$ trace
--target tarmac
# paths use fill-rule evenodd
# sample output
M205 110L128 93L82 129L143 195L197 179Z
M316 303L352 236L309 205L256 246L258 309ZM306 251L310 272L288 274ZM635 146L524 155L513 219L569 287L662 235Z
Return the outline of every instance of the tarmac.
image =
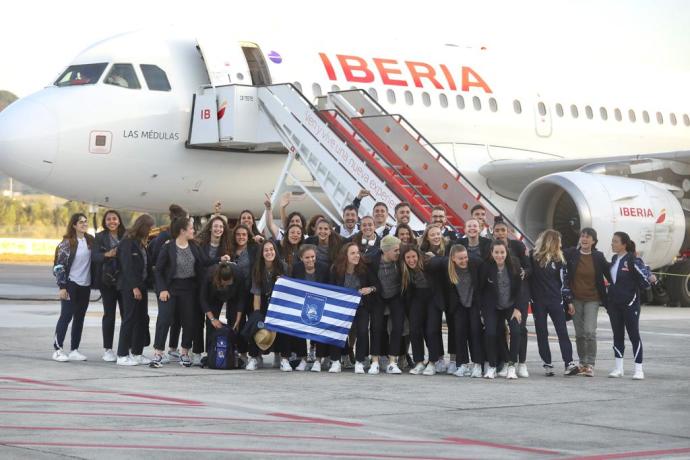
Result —
M350 369L339 374L301 372L283 373L276 369L224 371L181 367L176 362L159 369L140 366L124 368L102 361L101 306L96 292L89 307L80 351L88 357L88 362L52 362L52 336L60 308L49 266L0 265L0 348L4 361L0 377L0 458L67 458L104 459L128 457L154 459L251 458L482 459L513 458L547 459L690 458L690 368L687 357L690 346L690 309L644 306L641 317L646 379L632 381L632 359L626 358L626 376L621 379L606 378L613 362L611 330L605 310L600 310L598 360L594 378L543 375L531 321L527 363L531 375L527 379L491 381L450 376L355 375ZM557 371L562 368L556 338L550 344ZM155 300L150 299L151 327L155 324Z

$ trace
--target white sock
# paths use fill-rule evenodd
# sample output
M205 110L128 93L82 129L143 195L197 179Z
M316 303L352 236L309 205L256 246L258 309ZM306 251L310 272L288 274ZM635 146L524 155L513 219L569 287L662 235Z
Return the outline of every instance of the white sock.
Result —
M635 372L643 372L642 365L642 363L635 363Z
M615 366L616 370L623 371L624 367L624 359L622 358L615 358Z

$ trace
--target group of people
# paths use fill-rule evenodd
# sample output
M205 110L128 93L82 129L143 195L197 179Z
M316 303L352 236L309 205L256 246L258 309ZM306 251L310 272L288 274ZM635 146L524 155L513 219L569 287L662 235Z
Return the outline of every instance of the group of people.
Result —
M447 223L444 207L434 207L423 233L410 227L411 206L403 201L395 207L393 226L385 203L377 202L371 215L359 216L359 203L369 193L363 190L342 212L342 225L336 226L324 215L307 218L298 211L288 212L290 194L280 198L280 222L274 221L270 197L266 198L266 230L259 232L252 212L243 210L233 228L219 211L211 215L197 236L193 219L178 205L170 205L170 227L149 240L154 221L150 215L140 215L127 230L117 210L107 210L95 238L89 235L86 215L72 215L64 238L56 250L54 270L60 290L61 313L56 327L54 361L87 360L78 349L91 288L100 289L103 306L103 360L123 365L149 365L156 368L175 360L187 367L199 362L213 329L228 327L240 332L250 314L265 316L276 280L282 276L342 286L359 291L361 298L345 349L279 333L269 350L238 334L237 350L246 370L261 368L264 354L274 352L274 366L286 371L339 372L351 366L356 374L401 373L407 369L413 375L432 375L442 372L457 376L513 379L530 376L526 364L527 336L526 320L531 306L540 357L547 377L555 374L548 337L547 317L551 318L557 334L565 375L593 376L597 350L596 331L599 306L606 306L614 336L615 367L608 376L622 378L626 329L631 342L635 365L633 379L644 379L639 329L640 293L656 280L635 252L635 245L626 233L617 232L611 237L612 261L596 248L598 241L595 229L582 228L577 247L561 249L561 235L555 229L542 231L530 252L519 240L510 239L508 225L498 217L489 227L484 206L474 206L461 234ZM150 335L147 293L152 288L157 295L158 311L153 342ZM579 364L575 362L566 322L573 318ZM120 309L121 322L117 350L112 351L117 305ZM62 348L69 323L73 322L69 354ZM444 316L448 332L447 351L442 336ZM142 351L152 343L153 353L147 357Z

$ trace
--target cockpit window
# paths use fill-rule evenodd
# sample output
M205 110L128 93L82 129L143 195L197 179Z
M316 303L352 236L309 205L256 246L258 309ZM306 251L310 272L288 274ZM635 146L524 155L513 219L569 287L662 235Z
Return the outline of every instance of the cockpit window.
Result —
M57 87L84 85L97 83L108 63L95 63L93 64L85 64L69 66L54 83Z
M171 87L165 71L156 65L142 64L140 66L148 87L150 90L159 91L170 91Z
M141 86L134 70L134 67L130 64L114 64L106 77L104 83L131 89L140 89Z

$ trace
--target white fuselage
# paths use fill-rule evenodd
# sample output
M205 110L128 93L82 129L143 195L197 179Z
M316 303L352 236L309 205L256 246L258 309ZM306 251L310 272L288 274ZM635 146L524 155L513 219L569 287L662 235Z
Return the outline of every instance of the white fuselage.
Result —
M256 153L187 149L193 92L211 81L194 39L166 37L159 32L141 32L118 36L92 46L77 57L72 64L109 63L97 84L62 87L50 86L14 103L0 115L0 168L18 180L63 197L118 208L163 211L174 201L197 215L209 212L214 201L222 200L224 211L236 215L241 209L261 210L264 194L271 190L286 158L284 153ZM354 87L368 89L389 112L402 114L457 164L472 181L491 197L492 193L478 169L484 164L499 159L551 159L600 157L681 150L690 148L690 106L685 92L668 89L656 96L643 91L627 91L610 78L611 83L588 86L581 81L573 87L514 67L500 66L489 52L448 47L432 48L384 47L319 44L287 41L285 37L254 42L266 56L274 50L280 57L280 62L266 61L273 83L295 82L311 100L329 91ZM252 83L238 40L227 39L221 46L228 50L227 77L229 83ZM131 89L103 83L113 63L133 63L142 89ZM166 71L172 90L150 91L144 81L139 64L154 64ZM111 132L112 144L109 154L90 153L89 144L92 132ZM504 212L511 213L515 202L503 199Z

